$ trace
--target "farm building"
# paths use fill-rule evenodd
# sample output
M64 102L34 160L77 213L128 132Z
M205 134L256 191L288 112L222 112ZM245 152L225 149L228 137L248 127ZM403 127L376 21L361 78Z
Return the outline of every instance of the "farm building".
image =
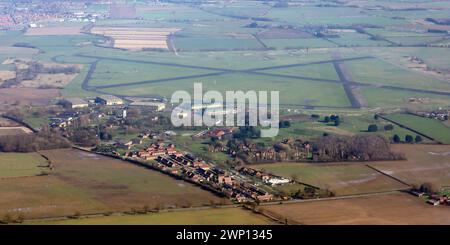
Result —
M115 96L111 95L101 95L96 98L96 102L105 105L110 105L108 106L115 105L122 105L124 104L123 100Z
M130 106L132 106L143 107L148 108L155 111L161 111L165 109L166 107L165 103L159 102L141 101L135 101L130 104Z
M88 102L85 101L79 98L68 98L63 101L65 107L73 109L80 108L85 108L89 106Z

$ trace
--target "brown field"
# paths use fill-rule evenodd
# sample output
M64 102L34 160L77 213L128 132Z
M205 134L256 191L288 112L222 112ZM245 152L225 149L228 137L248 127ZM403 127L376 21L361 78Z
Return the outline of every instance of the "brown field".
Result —
M450 208L443 206L433 206L426 204L424 200L406 193L400 193L396 194L391 194L363 197L352 198L336 200L323 200L300 203L264 206L263 208L268 211L303 224L330 224L334 225L341 224L375 224L375 225L388 224L450 224Z
M145 48L168 49L167 40L169 35L179 30L175 28L132 28L110 27L94 27L91 31L91 33L110 37L114 40L114 47L119 48L133 50L140 50Z
M158 172L138 167L130 163L85 152L71 149L55 150L41 152L50 159L53 167L49 175L0 180L0 218L7 214L14 216L22 214L27 218L35 218L74 215L77 211L83 214L113 211L129 211L133 208L142 210L146 205L150 208L161 208L199 206L213 202L227 202L227 200L219 198L210 193L183 181L179 181Z
M29 134L33 132L28 128L19 126L20 127L0 127L0 136L11 135L25 134Z
M56 36L77 35L81 35L82 27L80 26L76 26L72 27L48 27L32 28L28 28L27 32L24 34L27 36Z
M379 162L370 163L370 165L386 173L396 177L410 184L415 184L419 185L425 182L433 183L437 187L450 185L450 145L433 145L422 144L418 145L393 145L393 150L405 153L407 158L407 161Z
M371 193L404 189L408 187L400 182L385 176L373 170L361 163L334 163L330 164L316 163L296 163L289 162L285 163L263 164L253 166L258 169L263 169L269 172L289 178L295 176L299 181L313 185L324 189L328 189L332 191L338 196Z
M44 105L48 104L51 100L56 98L60 96L60 91L57 89L47 89L25 88L5 88L0 90L0 106L7 104L13 104L19 101L19 104L26 105L32 104L33 105Z
M310 34L302 31L297 30L279 29L274 28L262 32L258 34L258 37L264 39L286 39L305 38L312 38L314 37Z

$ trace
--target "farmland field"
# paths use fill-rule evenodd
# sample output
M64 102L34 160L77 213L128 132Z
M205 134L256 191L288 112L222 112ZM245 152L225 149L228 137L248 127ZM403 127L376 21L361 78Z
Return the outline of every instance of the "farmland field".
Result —
M420 145L393 145L393 151L402 152L406 155L407 161L396 161L378 162L368 163L372 166L384 172L400 179L410 184L419 185L427 182L432 184L437 188L450 185L450 177L449 173L450 169L450 147L447 145L432 145L424 144Z
M336 195L350 195L357 194L379 192L401 189L408 187L401 183L380 174L361 163L351 164L340 163L332 164L325 164L317 163L313 164L305 163L276 163L274 164L269 164L255 165L256 168L265 170L272 173L290 178L294 176L300 181L317 186L321 188L328 189L336 193Z
M440 121L436 119L431 119L417 116L408 114L394 114L386 116L387 118L400 124L404 125L432 138L443 143L450 143L450 128L445 125Z
M392 194L336 200L328 200L291 204L265 206L264 209L274 213L288 218L303 224L323 224L334 225L339 224L343 225L356 224L390 225L395 224L450 224L450 209L443 207L434 207L426 203L421 199L406 193L399 193L397 194Z
M36 153L0 153L0 179L4 179L14 177L36 176L48 170L47 165L48 165L47 161L43 157Z
M413 88L440 91L450 91L450 83L416 73L406 69L386 62L378 59L366 59L368 60L350 61L346 63L347 68L355 81L368 84L377 85L388 85L409 88Z
M79 224L90 225L112 225L116 224L127 225L206 225L258 225L271 224L272 222L266 217L251 213L250 211L239 208L219 208L215 209L196 210L188 211L183 211L167 212L144 215L134 215L118 216L100 217L75 219L56 221L44 221L30 222L27 224L39 224L62 225L75 225Z
M56 36L75 35L79 35L83 34L81 32L82 26L74 26L70 27L49 27L33 28L29 28L25 34L27 36Z
M185 182L175 180L170 177L151 170L140 168L129 163L80 151L67 149L69 150L55 150L41 152L50 159L54 168L48 175L23 178L4 179L0 180L0 217L7 214L14 215L22 214L27 218L35 218L51 216L65 216L72 215L77 212L84 213L92 213L112 211L129 211L133 208L141 209L145 206L152 208L184 207L197 206L213 202L227 202L212 194ZM21 191L17 192L18 187Z

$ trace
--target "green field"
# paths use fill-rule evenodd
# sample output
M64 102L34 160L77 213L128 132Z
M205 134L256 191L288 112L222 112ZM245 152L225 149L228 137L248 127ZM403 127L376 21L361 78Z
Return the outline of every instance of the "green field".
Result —
M315 78L335 80L339 80L339 78L332 64L333 63L325 63L327 64L322 64L302 66L296 67L286 68L274 69L266 71L264 71L265 73L274 74L287 75L298 76L302 76Z
M450 129L439 120L426 118L408 114L392 114L392 115L385 116L389 119L413 129L419 132L435 139L441 142L446 144L450 144Z
M169 78L180 76L185 76L203 74L212 72L207 70L183 68L151 64L146 64L124 61L119 61L105 60L99 62L92 78L89 83L89 84L93 86L130 83L147 80L153 80Z
M347 33L339 33L340 38L335 38L329 39L332 41L342 46L349 46L347 47L356 46L385 46L389 45L389 43L385 41L381 40L374 40L370 39L370 36L363 34L355 32L351 32Z
M213 208L213 209L166 212L144 215L133 215L117 216L99 217L63 220L55 221L42 221L30 222L26 224L43 225L41 224L50 225L114 225L118 224L125 225L259 225L270 224L273 222L265 217L240 208Z
M275 38L271 39L262 39L262 41L266 46L270 48L281 49L296 49L317 48L329 48L336 47L337 45L333 43L323 39L315 38L281 39L278 39Z
M346 67L347 67L354 80L363 83L376 85L378 84L395 86L409 88L413 88L440 91L450 91L450 83L443 81L411 71L399 66L394 65L378 59L365 59L367 60L350 61L346 63Z
M0 179L5 178L16 177L35 176L40 174L47 170L47 161L43 157L36 153L0 153Z
M177 50L184 51L201 51L224 50L242 50L265 49L256 39L252 38L243 38L217 37L207 37L209 38L201 37L176 37L174 42Z
M37 218L73 215L78 212L82 214L91 213L122 212L134 209L142 210L145 206L151 209L157 208L162 209L202 206L212 202L219 203L229 202L184 181L177 180L158 172L133 165L127 162L77 150L67 149L65 150L54 150L41 152L52 161L53 168L48 175L23 178L12 178L0 179L0 218L7 214L16 217L21 214L27 218Z

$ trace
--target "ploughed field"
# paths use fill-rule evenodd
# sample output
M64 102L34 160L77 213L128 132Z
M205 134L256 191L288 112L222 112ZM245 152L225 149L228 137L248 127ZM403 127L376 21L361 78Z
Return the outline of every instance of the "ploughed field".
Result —
M412 225L417 224L450 224L450 208L443 206L436 207L425 203L424 200L406 193L397 193L395 194L389 194L334 200L321 200L301 203L263 206L262 208L279 216L285 217L301 224L308 224L347 225L362 224L366 225L370 224L377 225L400 224L408 224Z
M227 202L212 194L185 182L176 180L170 177L154 171L135 166L127 162L72 149L54 150L41 152L51 160L53 170L48 171L48 175L17 178L0 179L0 217L7 215L14 217L21 215L27 219L36 218L75 215L73 214L100 213L112 211L128 211L132 209L141 210L145 208L154 209L199 206L214 203Z

